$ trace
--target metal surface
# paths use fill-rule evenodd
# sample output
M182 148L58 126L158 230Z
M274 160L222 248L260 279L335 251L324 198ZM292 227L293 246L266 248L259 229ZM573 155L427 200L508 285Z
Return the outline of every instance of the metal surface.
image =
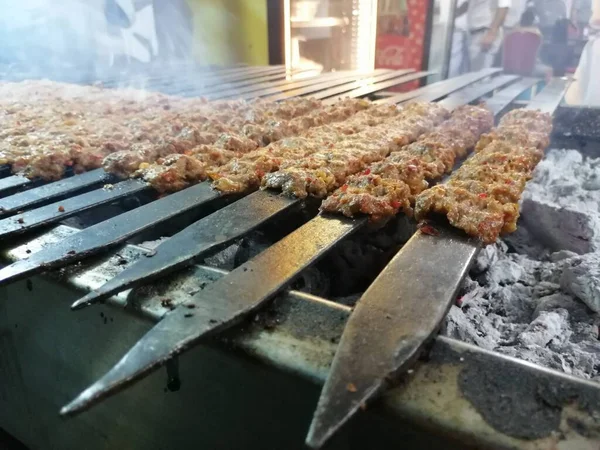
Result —
M17 189L25 186L32 183L33 181L21 175L13 175L5 178L0 179L0 195L6 195L12 192Z
M348 85L330 89L314 94L313 97L320 99L326 99L322 101L326 104L331 104L343 98L350 97L356 98L357 97L366 96L381 91L390 87L395 86L412 81L420 79L432 74L434 72L418 72L414 73L410 73L399 78L388 81L382 81L369 85L355 88L351 90L347 90ZM359 80L356 84L360 86L362 84Z
M441 228L439 237L417 232L391 261L359 300L347 324L331 368L330 374L323 389L306 442L310 447L319 448L354 414L375 396L381 393L396 376L414 363L425 343L434 335L447 312L465 275L478 252L479 248L472 240L459 236L455 231Z
M519 76L511 75L499 75L488 82L484 82L471 86L467 87L455 93L450 95L442 101L444 105L451 108L470 103L494 92L494 90L502 88L507 85L514 82L520 78Z
M327 88L323 91L322 89L315 89L315 92L307 92L307 88L303 89L295 90L272 97L270 99L276 100L288 98L291 95L303 95L310 93L311 97L322 99L333 95L340 92L347 92L362 86L369 85L374 86L375 83L384 82L391 79L394 79L394 85L401 84L405 81L401 81L406 75L415 72L414 69L403 69L405 70L392 71L388 71L378 74L373 73L366 77L358 76L354 80L349 80L345 83L339 86ZM317 87L323 86L323 84L312 86Z
M345 330L333 363L330 375L323 390L307 439L307 445L318 449L361 407L384 390L388 381L394 378L411 364L430 338L436 332L452 302L462 281L480 248L479 240L465 238L463 233L456 230L439 227L439 235L429 236L418 232L384 269L358 302ZM560 102L565 90L565 84L551 83L528 106L533 109L541 109L551 114ZM498 112L504 109L504 105L496 101L495 106Z
M150 189L149 184L137 179L129 179L106 188L102 188L63 200L0 220L0 239L4 240L15 235L31 231L39 227L55 223L82 212ZM77 177L68 179L72 180Z
M274 194L259 191L227 206L191 225L168 239L157 247L153 258L142 258L138 262L127 268L101 287L92 291L71 306L74 310L96 303L124 290L152 280L191 264L195 259L213 252L250 232L266 222L274 219L295 206L299 205L301 201Z
M178 216L191 209L196 208L220 197L220 195L211 189L209 184L203 183L197 185L129 211L80 231L75 235L56 243L32 254L29 258L22 260L0 269L0 284L5 284L22 278L30 274L36 273L53 268L61 267L106 250L112 246L122 242L135 235L168 219Z
M67 306L83 293L109 279L115 271L114 255L85 266L75 268L56 281L46 275L0 288L0 354L3 358L0 404L0 424L30 448L90 449L123 448L134 450L198 447L198 433L205 448L263 448L266 441L271 448L300 449L319 388L325 379L351 308L297 291L283 292L268 310L222 336L225 346L217 342L202 345L180 358L181 391L165 391L167 380L164 370L151 374L147 379L100 406L70 420L61 420L55 412L92 378L106 371L167 311L160 301L170 297L175 303L188 301L190 292L225 276L226 272L197 265L148 291L130 292L126 309L124 296L112 297L105 306L81 312L75 321ZM455 450L475 447L498 450L596 449L600 446L599 395L600 385L444 337L435 337L426 360L419 361L396 387L387 392L379 402L360 414L327 448L418 448ZM37 248L78 231L61 225L34 241ZM141 248L129 245L118 251L127 260L145 256ZM26 257L23 246L3 253L4 262ZM424 435L420 445L406 439L406 428ZM372 418L386 418L386 427L373 427ZM382 434L392 440L381 444ZM451 438L459 444L452 446L446 439Z
M353 76L340 78L319 83L303 88L295 89L284 92L272 92L268 95L261 93L260 96L268 96L268 100L275 101L287 99L292 97L310 94L339 85L376 76L378 74L387 72L387 70L381 69L377 69L372 72L368 73L354 74Z
M307 86L317 84L325 80L339 78L344 78L348 76L348 72L332 72L321 74L321 75L299 80L283 80L275 82L255 84L239 89L227 89L218 93L219 98L229 98L233 97L237 98L248 99L260 96L260 91L269 90L269 92L281 92ZM208 98L212 98L209 94Z
M545 112L553 114L554 112L561 102L565 93L569 86L572 80L567 78L553 78L531 102L525 107L528 109L538 109Z
M465 74L448 80L440 81L418 89L377 100L373 103L379 104L384 103L398 103L413 99L418 96L423 101L433 101L443 96L448 95L484 78L492 76L501 72L501 69L493 68L488 69L484 69L478 72Z
M366 219L357 220L317 217L273 245L266 250L193 296L187 304L169 313L149 332L104 376L61 410L61 414L70 415L80 412L101 399L115 393L122 388L147 374L173 357L185 351L201 339L236 324L291 282L303 270L323 256L334 244L366 223Z
M51 183L0 199L0 214L5 215L29 208L36 205L61 196L71 194L84 189L97 185L109 183L115 178L101 169L97 169L86 173L71 177Z

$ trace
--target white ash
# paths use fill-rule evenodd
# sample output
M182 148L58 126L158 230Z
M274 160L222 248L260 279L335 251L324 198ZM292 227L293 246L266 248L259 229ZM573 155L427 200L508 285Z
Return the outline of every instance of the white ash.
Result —
M600 249L600 159L585 158L576 150L551 150L536 168L534 180L529 183L523 197L521 214L529 229L551 250L567 249L581 254Z
M573 259L571 264L564 269L561 279L561 287L570 294L579 298L595 312L600 312L600 252L596 253L592 253L579 257Z
M577 151L553 150L540 164L533 179L528 185L522 206L522 220L518 232L504 241L482 250L461 289L456 305L451 308L445 323L444 334L495 351L588 379L600 380L600 342L599 338L600 310L600 159L585 159Z

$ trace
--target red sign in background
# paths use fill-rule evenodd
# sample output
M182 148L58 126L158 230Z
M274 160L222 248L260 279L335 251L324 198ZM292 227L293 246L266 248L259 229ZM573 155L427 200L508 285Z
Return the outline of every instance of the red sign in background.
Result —
M423 66L423 61L425 46L425 32L427 23L428 1L422 0L389 0L379 2L380 8L378 15L378 27L377 34L375 67L380 68L421 70ZM395 88L394 90L405 91L418 87L419 82L415 81Z

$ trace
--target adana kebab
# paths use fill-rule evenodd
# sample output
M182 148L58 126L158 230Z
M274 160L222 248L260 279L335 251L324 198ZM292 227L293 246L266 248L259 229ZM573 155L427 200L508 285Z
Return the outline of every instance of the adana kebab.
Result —
M415 215L418 220L427 219L432 213L445 215L450 224L481 240L485 244L490 244L496 241L501 233L509 233L515 231L519 212L518 202L535 167L543 156L543 151L549 143L549 138L552 128L552 119L549 114L530 110L514 110L507 114L496 129L481 138L476 148L476 155L469 159L452 175L447 183L436 186L420 194L416 200Z
M106 162L107 169L126 177L134 173L142 162L152 162L163 155L158 149L167 154L182 150L182 145L189 141L190 129L194 130L194 141L206 144L218 143L219 148L256 148L278 138L279 130L287 123L303 116L314 116L316 112L325 109L321 102L313 99L292 99L278 104L262 101L221 101L209 102L203 99L189 99L133 90L115 90L38 81L17 83L0 83L0 164L11 164L13 171L32 178L39 177L49 180L61 178L67 167L72 166L76 172L99 168L107 155L119 153ZM354 100L361 110L369 107L367 102ZM145 155L140 161L139 154Z
M480 135L492 128L494 119L492 112L483 107L473 106L463 106L456 109L449 119L422 136L416 141L393 152L384 160L371 165L362 173L349 177L343 185L339 188L322 203L321 211L338 212L351 217L358 213L370 215L373 220L380 220L395 215L401 210L411 215L415 196L429 187L428 181L436 180L452 170L456 158L465 156L468 150L474 147Z
M161 155L153 164L136 161L134 166L139 166L139 170L132 174L137 177L141 177L148 181L160 192L174 191L207 179L207 172L212 168L225 164L236 157L240 157L246 154L252 154L257 147L270 144L270 148L279 140L287 136L295 136L303 133L312 128L345 120L360 112L370 111L375 109L371 103L364 100L347 99L333 105L316 108L312 112L288 121L282 120L266 124L260 128L253 124L251 131L244 127L244 132L248 132L261 139L258 145L241 147L236 144L242 139L229 135L224 139L220 139L213 145L206 145L194 140L198 130L190 129L188 134L189 139L175 147L157 148ZM111 171L105 163L106 170Z
M375 125L369 126L354 134L348 134L347 124L343 123L336 127L324 127L307 134L306 140L289 147L267 148L233 161L209 174L216 180L213 186L217 189L226 192L239 192L258 187L280 188L284 192L301 198L310 195L321 198L343 183L346 177L362 170L369 164L384 158L395 149L414 140L421 134L448 117L449 112L440 105L431 103L412 103L399 109L399 112Z

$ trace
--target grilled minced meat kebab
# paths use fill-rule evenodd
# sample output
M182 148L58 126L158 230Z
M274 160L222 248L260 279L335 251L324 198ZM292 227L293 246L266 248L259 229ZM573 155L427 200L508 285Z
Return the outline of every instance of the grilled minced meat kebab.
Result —
M71 165L76 173L104 166L108 171L124 177L132 176L143 163L152 163L162 157L191 150L200 145L215 145L217 149L231 151L231 157L265 145L284 136L297 134L314 125L348 117L346 113L368 108L371 104L363 100L349 100L339 107L326 107L319 100L299 98L277 103L262 101L209 101L199 98L182 98L136 90L108 89L92 86L81 86L45 81L28 81L19 83L0 83L0 164L10 164L14 172L33 178L38 177L48 180L60 179ZM346 116L337 111L345 108Z
M518 202L527 182L532 176L533 170L543 156L543 151L549 143L549 138L552 128L552 117L548 114L530 110L515 110L508 113L501 121L498 127L481 138L476 147L476 155L468 160L452 175L447 183L436 186L420 194L416 200L415 213L418 220L425 219L433 213L446 215L450 224L463 230L470 235L480 238L484 244L490 244L496 241L501 233L509 233L515 231L519 212Z
M379 220L395 215L401 210L408 214L412 212L411 205L414 201L415 196L429 187L428 181L437 180L452 170L456 157L464 157L469 149L473 148L481 134L492 129L494 116L487 108L475 106L464 106L455 110L449 119L419 137L416 141L395 150L385 159L369 166L361 173L347 178L341 186L321 204L321 210L329 212L339 212L350 217L359 213L370 215L372 219Z
M225 192L239 192L258 187L281 189L284 193L303 198L310 194L321 199L342 184L347 177L363 170L371 163L382 160L391 152L408 143L446 118L450 113L440 105L431 103L412 103L396 110L378 107L378 111L388 112L393 110L393 114L380 114L379 120L375 120L372 109L356 115L351 120L334 127L323 127L312 130L301 141L297 140L290 145L286 140L235 160L209 174L215 180L214 187Z
M165 146L158 146L148 151L161 155L152 163L147 163L144 150L128 152L135 164L128 163L128 167L139 168L133 175L146 179L159 191L164 192L177 190L206 179L208 171L225 164L231 160L247 154L254 154L254 150L268 144L271 149L280 139L305 133L312 128L344 121L351 123L354 115L360 112L368 112L365 117L371 117L371 112L376 115L377 109L371 103L364 100L347 99L330 106L322 105L303 115L287 120L270 121L262 125L248 124L241 128L241 134L228 133L222 135L214 144L205 144L196 128L189 127L184 137ZM240 145L244 141L250 141L255 145ZM110 171L115 171L108 167L105 160L105 168ZM391 110L387 107L380 110ZM117 158L116 154L111 158ZM249 139L250 134L253 138Z
M492 131L493 116L485 107L463 106L451 113L438 104L414 102L400 107L393 105L375 105L365 100L347 99L328 106L315 99L298 98L276 103L264 101L209 101L199 98L183 98L129 89L106 89L96 86L81 86L45 81L27 81L19 83L0 83L0 164L11 165L13 171L32 178L59 180L70 166L77 173L100 167L123 178L142 177L160 192L172 192L210 178L214 188L225 193L245 193L261 187L280 190L286 194L302 198L308 195L325 199L320 209L345 215L368 214L376 221L403 211L423 220L433 213L446 215L450 223L487 243L494 242L501 233L514 231L519 212L518 203L526 183L548 144L552 125L550 116L536 111L516 110L507 114ZM451 175L448 182L428 189L430 184L452 170L456 159L464 156L474 146L476 154Z

